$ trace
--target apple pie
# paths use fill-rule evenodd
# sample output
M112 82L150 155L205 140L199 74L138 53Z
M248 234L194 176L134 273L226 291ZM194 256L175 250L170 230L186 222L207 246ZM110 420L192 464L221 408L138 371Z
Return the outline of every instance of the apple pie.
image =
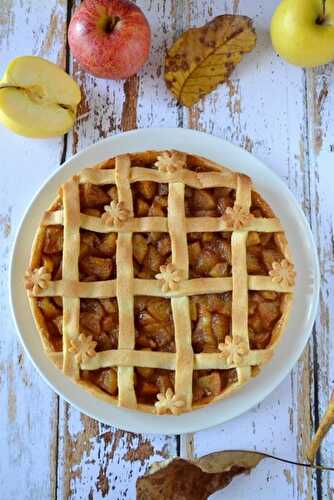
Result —
M295 273L283 228L269 206L254 188L248 176L230 170L204 158L176 151L148 151L117 156L93 167L85 169L62 185L56 198L44 215L34 240L29 267L24 278L32 311L46 354L66 375L96 396L119 406L153 413L178 415L215 402L237 390L259 373L261 366L269 360L285 328L293 296Z

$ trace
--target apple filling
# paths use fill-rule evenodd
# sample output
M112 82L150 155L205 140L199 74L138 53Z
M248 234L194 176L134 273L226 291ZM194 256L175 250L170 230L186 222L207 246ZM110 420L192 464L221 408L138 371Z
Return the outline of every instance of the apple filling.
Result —
M232 292L217 294L197 295L189 297L190 316L192 329L192 346L195 353L219 353L218 345L231 333ZM170 299L137 295L134 300L135 336L135 350L175 352L175 337ZM214 277L231 277L231 232L203 233L188 233L189 278ZM102 281L115 279L117 275L116 263L117 233L102 234L80 229L80 244L79 271L81 281ZM118 307L116 298L104 299L80 299L80 332L97 342L96 352L118 348ZM269 291L259 292L249 292L248 320L250 349L264 349L270 344L275 326L282 316L284 295ZM134 277L140 279L154 279L161 266L172 262L171 243L168 232L133 233L133 255ZM247 242L247 267L249 275L268 275L274 261L283 260L278 234L249 232ZM232 189L220 188L198 190L186 187L185 209L187 217L222 216L227 207L233 206L235 193ZM168 185L145 181L132 184L134 212L135 217L168 217ZM237 380L236 369L218 370L194 370L193 377L193 402L199 404L206 403L222 393ZM174 389L174 372L146 367L134 369L136 395L140 403L154 404L158 393L165 393L168 388ZM45 230L41 259L54 281L62 278L62 268L63 230L61 226L47 226ZM81 212L99 218L104 212L104 206L117 199L117 189L111 185L100 187L87 183L80 186L80 198ZM50 342L56 352L62 351L62 299L58 297L48 298L37 298L37 303L44 319ZM117 368L108 368L92 371L82 371L81 376L112 396L117 396ZM251 212L257 217L272 217L271 210L256 193L252 193ZM61 198L53 208L58 209L61 205Z

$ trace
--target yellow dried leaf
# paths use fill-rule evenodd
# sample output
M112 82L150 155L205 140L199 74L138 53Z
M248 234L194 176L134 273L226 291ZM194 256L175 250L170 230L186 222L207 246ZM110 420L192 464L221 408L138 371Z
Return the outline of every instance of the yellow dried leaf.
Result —
M224 83L240 60L243 54L251 51L256 43L256 35L250 18L245 16L231 15L223 15L217 17L202 27L190 29L182 34L167 52L165 64L165 80L168 87L179 102L188 107L198 102L200 98L214 90L219 83Z
M320 422L319 426L315 435L313 438L311 443L306 451L306 455L309 461L312 463L314 462L316 455L322 441L331 427L333 426L334 422L334 391L333 391L330 399L329 404L323 417Z

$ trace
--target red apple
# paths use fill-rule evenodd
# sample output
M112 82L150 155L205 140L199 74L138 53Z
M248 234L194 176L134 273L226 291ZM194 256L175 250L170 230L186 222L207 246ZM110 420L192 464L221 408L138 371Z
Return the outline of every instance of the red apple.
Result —
M123 79L135 74L143 65L149 56L151 35L148 22L141 9L129 0L85 0L82 4L77 8L70 22L68 33L68 41L73 54L84 70L98 77L113 79Z

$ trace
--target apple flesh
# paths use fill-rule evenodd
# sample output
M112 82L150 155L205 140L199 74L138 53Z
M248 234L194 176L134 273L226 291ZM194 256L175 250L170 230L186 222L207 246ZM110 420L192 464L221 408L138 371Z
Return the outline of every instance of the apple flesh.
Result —
M77 106L81 99L80 89L71 77L56 65L40 57L24 56L15 59L9 64L0 83L0 120L7 128L20 135L36 138L42 138L62 135L72 128L75 120Z
M133 3L127 0L85 0L76 10L70 22L68 33L69 45L73 54L83 69L97 77L112 79L124 79L137 73L147 60L149 55L151 35L148 21L140 9Z
M334 59L334 0L327 0L325 4L325 10L322 0L283 0L277 8L272 18L271 25L271 36L273 47L281 57L290 63L296 65L303 67L313 67L328 63Z

